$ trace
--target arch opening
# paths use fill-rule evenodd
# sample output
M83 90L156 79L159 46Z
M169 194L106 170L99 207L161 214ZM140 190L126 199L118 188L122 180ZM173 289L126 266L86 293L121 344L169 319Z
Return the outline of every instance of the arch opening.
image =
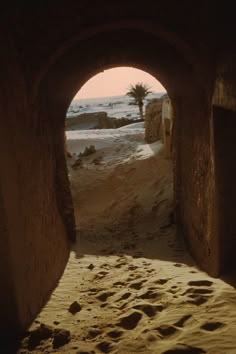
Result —
M25 73L25 80L19 80L26 92L24 103L26 108L24 137L29 138L29 144L23 143L25 155L31 162L30 166L35 173L34 183L24 186L28 200L32 200L32 205L41 208L41 214L53 205L53 212L45 217L37 228L37 233L42 232L45 238L38 248L31 242L26 242L26 246L33 249L32 258L36 255L36 265L42 259L41 254L45 254L45 267L49 273L46 280L39 267L34 267L37 271L30 293L37 293L38 284L42 285L37 299L32 303L28 295L20 297L19 306L19 328L25 328L42 305L61 274L68 257L68 239L75 240L75 227L66 166L64 155L64 132L66 111L74 95L87 79L102 70L119 65L130 65L146 70L162 81L168 92L173 104L177 124L174 135L174 159L175 197L179 220L184 234L189 242L189 246L198 262L205 269L216 274L217 259L212 263L215 252L211 252L214 239L211 228L211 212L208 207L208 202L212 196L212 186L209 182L212 177L212 165L209 138L211 133L209 119L211 115L212 69L208 73L202 55L200 62L196 63L196 57L177 41L152 31L144 30L140 24L130 26L115 26L96 31L89 35L66 44L66 40L61 44L56 56L50 61L50 54L42 59L41 71L36 66ZM22 290L22 285L27 283L31 273L27 273L27 279L21 270L14 264L18 281L16 287ZM58 233L60 254L57 260L57 252L49 255L48 251L53 249ZM45 189L42 193L43 197L32 193L33 188L45 183ZM30 239L34 223L27 226L25 239ZM54 225L51 236L46 225ZM34 141L35 151L26 148ZM28 303L32 304L30 311L24 311ZM133 209L134 216L139 213L140 209ZM26 218L22 218L22 225L26 222ZM29 93L32 86L33 94ZM4 180L5 185L9 182Z
M179 269L184 268L181 274L187 277L187 273L196 273L192 261L184 252L184 246L169 232L173 227L173 203L168 204L169 195L165 185L170 185L173 181L168 178L169 166L162 167L155 158L151 157L153 165L143 165L134 160L125 161L130 165L127 170L118 158L118 165L113 174L107 176L110 183L103 179L99 172L104 157L90 155L86 156L84 166L78 165L77 173L81 168L87 170L85 176L81 172L77 177L82 179L81 189L77 195L85 204L85 212L80 210L78 214L85 223L78 225L78 244L73 247L69 266L61 283L64 291L68 298L68 310L73 314L80 312L80 322L77 326L77 331L84 334L88 340L87 346L80 340L79 345L85 351L90 349L90 338L99 350L110 350L114 344L111 338L116 338L120 336L120 328L124 336L132 330L148 326L144 319L146 315L150 324L155 317L156 311L162 311L162 307L157 310L152 302L158 298L160 290L155 288L154 284L161 286L163 291L172 294L174 304L176 286L174 282L169 292L169 285L172 280L173 274L180 275ZM119 149L121 144L131 146L129 153L136 155L140 154L143 163L140 139L136 132L128 144L124 144L123 136L117 135L112 143ZM204 298L196 299L194 287L190 294L187 309L191 306L195 307L204 302ZM123 209L123 214L119 215L119 203L126 201L130 192L135 203ZM145 177L143 185L150 188L134 188L133 184L125 185L125 180L134 178L136 185L140 184L139 175ZM107 194L112 194L112 201L108 200L107 207L104 211L104 217L96 220L96 214L103 212L102 207ZM65 278L71 275L70 271L76 273L76 282L70 277L73 283L73 293ZM185 101L183 96L183 101L176 99L177 112L183 114ZM70 301L78 295L78 285L82 294L79 303ZM138 351L140 345L146 346L145 341L136 341L134 351ZM127 345L121 339L118 347L127 352ZM122 148L114 154L111 159L116 160L120 151L129 160ZM125 188L123 194L116 194L116 190L122 184ZM109 339L100 343L97 339L105 333ZM159 266L170 269L160 277ZM151 200L152 205L141 205L140 200ZM73 333L75 325L67 322L67 328ZM94 166L97 174L91 179L89 174ZM191 111L191 100L186 102L188 115ZM181 284L181 291L189 294L185 284ZM143 212L144 208L149 208L150 215L146 214L143 219ZM182 194L185 198L187 188L182 184ZM98 332L88 331L92 326L99 328ZM204 173L204 160L200 159L201 169ZM41 320L46 319L48 313L41 313ZM211 284L211 280L204 278L204 284ZM110 219L111 213L115 211L116 218ZM161 178L151 179L149 173ZM191 279L188 284L199 285ZM161 191L163 196L153 199ZM197 200L199 190L194 191ZM112 330L114 325L118 327L118 331ZM100 332L100 328L106 328L106 332ZM161 244L158 244L157 239L160 235ZM111 328L106 324L114 322ZM134 149L134 141L139 143ZM203 289L203 293L208 293L208 289ZM97 180L101 181L99 190ZM79 140L83 136L81 129ZM165 216L168 209L168 220ZM153 224L156 217L159 221ZM128 338L128 346L132 345ZM167 248L163 249L165 241ZM189 122L188 132L191 130ZM84 195L82 189L87 190ZM61 324L65 323L62 317ZM111 162L108 158L107 164ZM108 146L106 152L108 156ZM96 157L98 164L95 163ZM86 202L88 207L86 211Z
M208 98L204 94L206 89L207 79L203 90L201 82L190 64L175 48L161 38L134 29L130 30L123 30L104 33L99 33L88 39L77 43L61 56L54 64L42 82L39 88L38 97L44 101L44 105L48 109L42 113L47 116L52 125L56 126L55 136L57 152L56 174L60 169L66 171L64 155L66 150L62 149L64 140L65 116L70 103L77 92L88 79L102 70L119 66L132 66L146 71L159 79L164 84L171 99L176 119L179 123L176 127L173 142L174 148L173 152L174 158L175 198L178 211L177 217L183 222L182 229L184 235L194 234L189 243L190 249L194 250L196 258L203 267L208 268L211 261L207 255L209 244L202 241L199 236L207 227L207 217L202 218L201 208L196 210L194 203L201 196L200 203L205 207L208 195L204 195L207 173L204 169L204 175L198 171L198 153L203 147L205 151L203 166L208 157L207 141L208 137L208 123L205 118L209 116L209 105ZM68 179L64 172L62 177L58 184L58 199L59 209L67 229L72 236L75 241L74 229L73 210L71 198L64 197L70 195ZM194 135L195 128L201 131L200 138ZM198 179L202 180L200 191L198 187ZM159 49L153 56L153 48ZM139 37L139 46L134 39ZM190 203L190 209L186 211L186 206ZM188 164L188 169L184 164L185 159ZM189 197L193 192L194 200ZM196 247L200 243L202 247ZM188 116L192 117L191 122Z
M137 187L136 194L140 194L141 189L145 189L144 179L138 177L142 170L142 161L146 163L146 172L150 179L155 178L156 172L152 171L154 161L150 161L152 167L148 167L149 162L145 160L154 158L159 152L164 141L164 153L166 157L171 155L171 135L172 117L171 112L168 108L169 100L164 87L153 77L143 71L134 68L118 67L109 70L103 74L95 75L75 97L87 95L87 99L73 100L67 113L66 126L68 166L72 187L72 194L74 198L75 216L78 230L85 227L96 229L96 218L98 227L102 227L102 223L111 224L122 215L128 213L130 208L135 208L135 202L127 192L127 202L116 207L109 219L109 210L113 204L118 204L117 200L124 198L124 190L132 189L132 185L137 178L143 184ZM139 82L152 90L143 100L145 115L144 121L140 117L138 104L126 94L131 85L135 86ZM132 170L132 164L138 165L138 169L134 175L126 180L127 169ZM120 167L124 173L119 176L123 181L120 186L117 177ZM109 96L91 98L90 96L97 96L102 90ZM168 180L170 184L172 172L169 165ZM114 96L108 95L111 91L124 94ZM166 109L161 109L164 101ZM97 181L102 180L101 184L96 185ZM131 185L126 183L131 179ZM148 191L149 197L152 192ZM98 206L95 205L98 199ZM90 224L93 219L93 226ZM115 79L119 81L117 85Z

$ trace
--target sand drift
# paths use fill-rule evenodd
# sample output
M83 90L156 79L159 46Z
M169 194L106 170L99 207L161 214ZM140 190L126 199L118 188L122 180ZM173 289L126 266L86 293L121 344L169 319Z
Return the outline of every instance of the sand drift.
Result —
M114 130L102 130L71 132L67 133L68 143L68 151L73 155L68 160L69 174L74 202L77 230L77 243L72 249L70 259L58 287L22 342L22 348L19 353L37 352L44 353L71 353L90 354L95 353L132 354L136 353L175 354L236 354L236 347L234 338L236 333L236 293L232 286L219 279L214 279L198 269L187 252L182 239L177 237L173 214L173 189L172 162L164 157L161 143L145 144L142 124ZM79 155L89 145L94 145L96 151L86 156L80 155L80 165L72 167Z

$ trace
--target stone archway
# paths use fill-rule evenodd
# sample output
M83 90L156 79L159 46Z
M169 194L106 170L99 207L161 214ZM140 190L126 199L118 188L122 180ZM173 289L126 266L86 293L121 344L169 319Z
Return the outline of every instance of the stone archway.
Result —
M123 28L119 30L101 32L83 41L77 43L62 55L54 64L41 83L39 93L47 93L48 97L54 96L57 108L53 107L53 102L48 102L47 109L51 105L50 116L52 120L54 108L58 120L63 121L68 106L78 89L92 76L102 70L120 65L131 65L147 71L159 79L165 86L172 100L176 119L174 152L175 160L175 184L178 218L191 250L201 266L210 272L215 274L214 261L209 254L212 240L210 218L207 205L212 192L208 187L208 182L211 172L209 165L210 156L209 141L210 132L209 119L211 111L210 93L206 96L206 90L211 88L209 77L203 85L199 76L205 72L206 68L199 63L198 71L192 69L195 63L190 64L176 49L163 39L143 31ZM157 48L157 55L153 54L153 48ZM204 233L208 233L208 239L204 238ZM139 38L138 44L134 39Z
M92 9L82 2L71 1L69 7L67 2L62 0L55 11L54 4L18 4L12 9L10 5L4 5L1 36L2 50L0 65L3 69L0 87L0 112L2 119L0 145L2 169L0 179L0 214L1 235L0 244L1 266L1 277L4 289L1 293L3 333L11 329L13 335L20 333L33 319L45 302L63 272L69 253L69 240L74 240L74 225L64 153L64 119L67 108L74 95L88 78L103 69L119 65L134 65L148 71L159 79L167 89L172 100L177 123L174 129L175 192L178 222L192 252L200 266L212 274L217 275L222 271L218 234L216 230L215 215L217 204L214 176L212 121L212 98L215 79L221 77L225 90L221 91L222 83L216 82L215 105L226 106L235 89L235 65L231 57L235 48L230 39L231 29L227 26L218 30L217 18L228 23L225 14L218 6L212 15L210 3L191 6L186 2L171 7L163 2L153 3L144 9L127 2L120 4L113 2L95 5ZM201 20L201 28L196 30L196 19L198 15ZM218 52L227 52L228 56L219 58ZM230 78L231 82L224 84Z

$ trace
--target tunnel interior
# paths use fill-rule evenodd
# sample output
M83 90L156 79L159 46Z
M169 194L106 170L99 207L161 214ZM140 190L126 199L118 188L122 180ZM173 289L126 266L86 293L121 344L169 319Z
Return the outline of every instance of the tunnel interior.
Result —
M2 306L1 313L4 334L10 327L12 335L18 335L30 324L47 300L62 274L68 259L70 242L75 240L75 222L65 157L65 117L67 109L76 92L89 78L102 70L117 66L135 66L152 74L165 86L172 101L175 117L173 142L174 188L177 220L179 232L184 236L191 252L201 268L213 275L217 276L235 264L233 252L235 241L233 219L233 208L229 210L229 203L234 206L236 197L232 184L234 173L232 162L234 158L233 133L236 105L235 101L236 83L234 45L230 34L234 33L228 25L220 32L216 28L217 18L229 22L218 8L211 14L209 4L190 9L186 1L178 8L174 6L168 10L165 5L151 5L157 16L153 16L127 4L126 20L122 20L120 9L107 6L104 13L95 6L88 14L85 6L73 3L71 8L61 1L56 13L50 4L47 8L38 5L37 17L33 6L17 5L12 13L10 6L4 7L1 36L3 47L0 64L3 69L0 87L0 112L2 119L0 144L2 169L0 179L0 231L1 276L5 290L1 292L1 303L8 303L11 298L11 306ZM195 32L196 14L202 14L200 30ZM82 22L79 12L89 21ZM184 20L181 27L177 19ZM189 10L189 16L182 16ZM106 13L108 20L104 20Z

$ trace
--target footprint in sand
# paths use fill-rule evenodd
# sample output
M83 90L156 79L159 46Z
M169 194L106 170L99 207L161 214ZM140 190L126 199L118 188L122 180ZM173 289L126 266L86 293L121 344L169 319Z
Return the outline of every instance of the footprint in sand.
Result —
M207 353L204 349L196 347L189 346L184 344L177 344L176 346L171 349L168 350L161 353L162 354L202 354Z
M225 326L226 325L220 322L207 322L200 327L202 329L203 329L207 331L214 331Z
M131 295L131 293L129 292L127 292L123 294L117 301L118 302L119 301L128 299Z
M195 281L192 281L188 282L188 285L191 286L203 286L210 287L213 283L212 281L206 280L199 280Z
M112 343L104 341L100 343L95 347L101 352L104 353L109 353L112 349Z
M103 265L102 263L101 268L104 268L108 270L109 268L110 270L110 265L106 263L104 264Z
M90 329L88 332L87 337L86 335L86 339L91 340L95 338L102 333L102 331L97 329Z
M190 294L189 296L194 295L208 295L213 293L213 290L209 289L201 288L190 288L186 290L183 294L183 295Z
M115 330L117 329L113 330L107 333L108 336L114 339L116 339L120 338L123 334L124 332L119 330Z
M88 291L89 295L94 295L98 293L100 293L98 292L105 290L102 288L92 288L88 289Z
M144 261L142 262L144 266L150 266L151 264L151 263Z
M136 311L129 315L121 318L119 322L118 321L117 326L121 327L127 330L132 330L137 327L138 324L142 317L142 314L140 312L136 312Z
M182 328L182 326L183 328L188 319L189 319L193 316L189 314L190 315L185 315L180 319L176 322L175 321L174 326Z
M137 305L133 306L133 308L143 312L144 313L150 318L155 316L157 312L160 312L165 308L161 305L157 305L143 304L139 304L141 305Z
M132 265L131 264L128 268L128 270L135 270L139 268L139 267Z
M145 271L148 273L152 273L155 272L155 269L150 269Z
M113 283L113 286L122 286L127 285L123 282L120 281Z
M170 280L172 279L170 278L168 279L159 279L153 283L163 285L165 284Z
M198 306L199 306L207 302L208 300L208 298L201 296L196 296L193 300L189 300L188 303Z
M149 342L153 342L157 340L158 339L155 335L151 334L148 334L147 339Z
M96 280L100 280L104 278L106 276L103 274L99 274L99 273L95 275L93 279Z
M125 260L119 259L121 260L118 260L119 263L113 266L116 268L121 268L122 266L126 266L127 265L127 261Z
M163 325L154 329L156 330L164 337L168 337L173 335L179 330L173 326L169 325Z
M140 274L131 273L129 277L127 278L127 282L129 282L142 277L141 276Z
M203 304L208 301L209 297L207 297L207 295L211 295L213 292L214 291L210 289L200 288L188 288L182 295L182 296L187 295L191 300L187 302L198 306L199 306ZM204 295L206 296L203 296Z
M160 297L160 294L157 293L152 290L149 290L143 294L139 296L139 298L144 299L156 299Z
M96 297L97 299L103 302L104 302L111 296L115 294L115 292L111 292L107 291L109 292L104 292Z
M143 280L143 281L133 283L129 285L129 287L136 290L140 290L141 289L143 285L147 280Z
M130 302L124 302L119 308L119 310L123 310L129 303Z
M107 271L100 271L97 275L100 277L98 278L103 278L104 277L108 274L110 273Z
M100 306L100 308L104 308L108 306L108 303L102 303Z

